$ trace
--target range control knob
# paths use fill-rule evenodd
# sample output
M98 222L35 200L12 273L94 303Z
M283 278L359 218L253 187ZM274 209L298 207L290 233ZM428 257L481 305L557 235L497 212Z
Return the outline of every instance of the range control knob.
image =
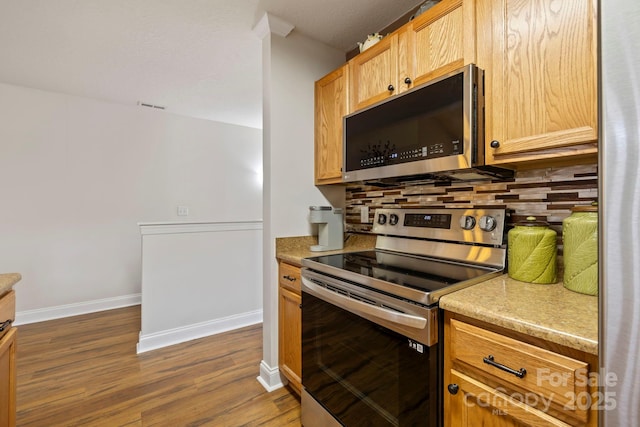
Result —
M393 226L397 225L399 218L397 214L390 214L389 219L389 224Z
M383 225L386 223L387 219L387 218L386 214L380 213L378 216L378 221L377 219L378 224Z
M495 218L491 216L485 215L480 218L479 222L479 226L481 230L488 232L492 231L496 228L497 224L497 222Z
M474 228L476 223L475 217L466 215L465 215L460 218L459 224L462 229L466 230L470 230Z

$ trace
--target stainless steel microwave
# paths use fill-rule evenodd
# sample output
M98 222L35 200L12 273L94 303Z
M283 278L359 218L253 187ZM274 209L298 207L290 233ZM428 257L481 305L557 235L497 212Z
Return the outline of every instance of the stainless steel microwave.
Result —
M343 182L370 181L392 178L400 178L470 180L489 177L504 178L513 176L513 171L485 165L484 146L484 103L483 70L471 64L451 73L344 117L343 152Z

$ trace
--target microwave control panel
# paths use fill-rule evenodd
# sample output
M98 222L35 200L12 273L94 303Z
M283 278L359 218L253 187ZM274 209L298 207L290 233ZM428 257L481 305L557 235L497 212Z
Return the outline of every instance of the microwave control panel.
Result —
M388 140L384 145L380 143L373 145L369 145L366 150L361 150L362 155L359 161L360 168L364 168L382 166L410 162L418 160L456 155L462 154L462 145L459 139L448 142L442 142L414 147L404 147L401 149L396 148L396 144L392 144Z

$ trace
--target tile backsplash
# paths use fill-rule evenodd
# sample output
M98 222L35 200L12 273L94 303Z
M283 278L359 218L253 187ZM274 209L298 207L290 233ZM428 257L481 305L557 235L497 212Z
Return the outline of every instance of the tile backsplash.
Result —
M489 207L506 208L512 210L512 223L531 215L549 222L551 227L557 231L560 239L562 234L562 220L571 214L571 208L577 205L589 205L598 199L598 173L596 164L518 171L513 179L506 181L483 181L452 183L445 185L438 183L405 182L396 186L382 187L359 184L349 184L346 189L345 219L347 232L367 233L371 231L373 216L376 208L406 207ZM364 205L369 207L369 223L361 223L360 210Z

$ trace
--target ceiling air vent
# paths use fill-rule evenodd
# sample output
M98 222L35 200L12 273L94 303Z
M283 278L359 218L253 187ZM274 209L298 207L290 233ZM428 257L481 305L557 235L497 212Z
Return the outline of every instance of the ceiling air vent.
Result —
M156 105L140 101L138 101L138 105L141 106L155 109L164 110L167 108L164 106Z

